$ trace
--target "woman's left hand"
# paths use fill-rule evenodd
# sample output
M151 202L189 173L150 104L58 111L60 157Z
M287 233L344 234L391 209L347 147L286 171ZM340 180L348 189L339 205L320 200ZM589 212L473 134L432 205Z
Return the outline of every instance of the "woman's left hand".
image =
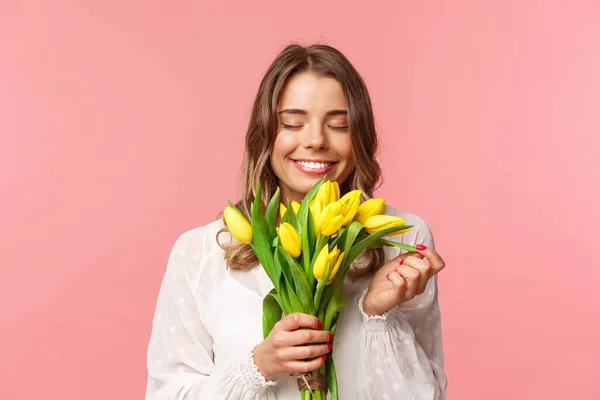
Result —
M418 253L411 252L400 255L382 266L377 272L370 283L363 305L363 309L368 316L380 315L424 292L429 279L445 267L445 262L435 250L421 245L416 245Z

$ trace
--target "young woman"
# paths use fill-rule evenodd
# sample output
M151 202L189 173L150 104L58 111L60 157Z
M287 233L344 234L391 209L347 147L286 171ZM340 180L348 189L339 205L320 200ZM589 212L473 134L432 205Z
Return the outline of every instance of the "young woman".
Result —
M418 247L418 253L401 253L395 248L368 250L354 263L344 288L347 307L342 311L335 337L322 329L317 317L301 314L284 316L266 339L262 338L262 299L274 287L249 247L232 239L221 219L185 233L174 243L158 298L147 358L148 378L146 399L261 399L298 400L300 396L295 381L290 375L318 369L329 355L335 358L341 400L406 399L445 399L446 377L444 372L440 312L438 305L437 274L444 266L444 261L435 250L432 234L427 224L418 216L386 206L385 214L398 216L414 226L410 231L392 239ZM348 60L336 49L324 45L302 46L290 45L277 56L262 81L254 104L246 137L246 147L243 169L242 198L237 205L249 218L249 208L259 177L263 183L265 205L279 185L282 201L293 200L300 202L313 184L325 175L339 184L341 193L359 188L370 199L380 179L380 167L376 160L377 140L371 103L364 82ZM329 354L334 340L333 355Z

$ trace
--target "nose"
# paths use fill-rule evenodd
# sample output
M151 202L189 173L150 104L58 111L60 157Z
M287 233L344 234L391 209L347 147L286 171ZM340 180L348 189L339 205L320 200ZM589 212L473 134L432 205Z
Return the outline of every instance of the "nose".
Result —
M305 130L304 141L303 139L305 148L308 148L316 150L327 150L328 146L326 134L324 127L320 124L311 124L308 129Z

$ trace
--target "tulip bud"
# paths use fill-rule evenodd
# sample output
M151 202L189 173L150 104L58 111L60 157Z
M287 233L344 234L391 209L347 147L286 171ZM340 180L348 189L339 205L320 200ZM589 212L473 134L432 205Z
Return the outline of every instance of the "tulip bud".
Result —
M359 190L353 190L344 195L339 201L342 205L341 213L343 216L343 221L342 226L346 226L348 224L353 220L358 209L360 204L360 197L362 192Z
M331 235L337 231L341 228L344 220L343 215L341 215L342 205L337 201L327 205L315 219L315 231L322 234L327 236Z
M283 218L287 210L287 207L282 203L280 203L280 218Z
M341 252L336 258L335 265L332 261L332 268L331 266L330 276L327 282L327 284L331 284L341 265L344 258L345 253Z
M299 211L300 205L298 202L294 201L292 201L291 204L295 214L297 215L298 211ZM287 208L282 202L280 205L280 218L283 218L287 210Z
M235 239L240 242L248 244L252 244L252 229L250 224L242 214L232 207L229 206L225 208L223 213L225 222L230 232Z
M300 236L292 225L288 223L284 223L280 225L278 231L278 235L282 246L293 258L297 258L300 254L302 248Z
M341 265L343 261L344 256L344 252L340 253L340 252L336 245L330 252L328 248L328 243L322 249L318 255L315 261L313 268L313 274L315 278L319 281L324 277L326 271L327 265L330 265L330 273L329 278L326 284L330 284L333 280Z
M339 200L340 194L339 186L337 182L333 181L325 181L320 187L317 193L315 198L320 200L322 205L325 206L335 201Z
M371 198L360 205L354 218L358 222L364 225L366 220L370 217L376 215L380 215L384 213L385 207L385 202L383 198Z
M365 221L364 225L367 231L367 232L371 234L385 229L396 227L400 227L406 225L406 221L401 218L393 216L385 215L375 215L370 217ZM406 228L408 229L403 229L389 233L388 235L394 235L406 232L411 228Z
M321 250L318 255L314 263L313 268L313 275L319 282L323 277L326 271L327 264L328 258L328 244L327 243Z
M301 206L300 203L296 202L297 201L292 201L291 204L295 214L297 215L299 210Z

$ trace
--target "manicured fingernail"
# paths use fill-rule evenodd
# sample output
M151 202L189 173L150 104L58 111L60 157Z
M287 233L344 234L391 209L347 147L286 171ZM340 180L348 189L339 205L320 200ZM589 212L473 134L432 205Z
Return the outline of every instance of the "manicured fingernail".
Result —
M331 351L333 347L332 344L328 344L328 350Z
M327 360L327 356L323 355L325 356L322 356L322 360L325 361Z
M426 249L427 249L427 247L421 244L419 244L415 246L416 249L420 251L422 251Z
M329 340L332 341L334 337L334 336L331 332L329 335Z
M318 324L318 329L321 329L322 327L322 323L319 319Z
M399 265L403 265L404 263L404 259L402 259L399 261Z

